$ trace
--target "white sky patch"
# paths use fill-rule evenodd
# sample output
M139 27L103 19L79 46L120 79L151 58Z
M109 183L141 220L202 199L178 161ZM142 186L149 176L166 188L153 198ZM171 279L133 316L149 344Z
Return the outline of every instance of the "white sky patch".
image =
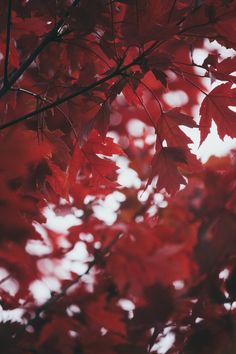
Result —
M96 217L100 220L104 221L107 225L111 225L116 221L117 217L117 211L120 207L120 203L124 201L125 200L125 196L124 194L117 191L116 191L103 198L105 199L98 200L97 204L93 206L93 210Z
M76 273L78 275L82 275L87 271L88 267L88 265L84 263L77 261L71 261L67 259L64 259L61 268L68 272L69 275L70 273L71 272Z
M132 188L130 187L140 188L141 184L141 181L138 176L137 172L127 166L129 166L129 161L127 158L123 157L118 157L117 160L117 164L119 167L120 168L118 178L118 183L123 187Z
M20 287L18 282L14 279L12 278L8 278L0 284L0 288L7 292L10 296L15 296L18 291Z
M47 285L42 281L38 280L35 280L30 286L29 288L34 298L38 305L40 305L47 301L51 296L51 292Z
M95 215L99 220L104 221L107 225L111 225L116 221L117 217L115 210L113 210L102 205L96 205L92 207Z
M86 246L84 242L79 241L79 242L76 243L73 249L69 252L67 252L66 257L71 260L81 261L86 261L88 254Z
M220 53L222 57L227 58L225 57L230 57L235 55L235 50L233 49L227 49L227 48L222 46L215 40L211 42L207 39L205 39L204 44L205 48L208 50L216 50Z
M232 149L236 147L236 138L231 138L226 135L223 141L219 138L216 125L213 120L209 135L199 148L200 137L200 133L197 129L193 129L186 127L181 127L184 132L194 141L191 147L192 152L196 154L199 159L204 163L208 160L210 156L214 155L220 157L225 155Z
M206 49L202 48L195 48L193 51L193 59L194 63L196 63L198 65L202 65L204 61L207 57L208 55L208 51Z
M74 215L73 214L69 214L64 216L60 216L56 215L51 206L47 206L49 207L45 208L44 215L46 216L47 220L45 226L50 229L56 231L54 232L59 232L63 234L67 234L67 230L72 226L81 224L81 220Z
M88 242L93 242L94 238L94 237L91 233L87 233L81 232L79 235L80 240Z
M38 240L30 240L27 242L26 249L26 250L29 254L37 256L43 256L51 253L52 251L52 247L43 243L42 241Z
M93 257L88 254L87 248L85 243L81 241L80 241L75 244L75 245L73 249L65 255L64 259L63 259L61 267L67 271L68 273L73 272L79 274L77 275L81 275L85 273L88 267L87 261L88 262L89 260L89 262L93 260Z
M60 279L72 279L71 272L75 273L79 275L83 275L87 270L88 266L86 261L91 261L91 257L89 257L85 244L82 242L77 242L73 250L69 252L65 255L64 259L60 261L55 259L53 260L46 258L38 261L38 267L40 271L44 274L42 280L37 280L31 284L30 289L36 301L40 304L47 300L51 295L51 291L60 292L61 287Z
M147 201L150 194L149 191L148 193L149 187L147 190L143 190L139 191L137 195L137 199L141 202L143 202Z
M50 291L59 292L61 287L61 285L58 279L52 276L47 276L49 277L43 277L43 281L50 290Z
M3 279L7 278L9 276L9 272L4 268L0 267L0 282L4 280Z
M153 131L153 134L148 134L146 138L145 137L145 142L150 145L154 144L156 140L156 137Z
M133 311L135 309L135 305L131 300L127 299L121 299L118 301L118 305L125 311Z
M227 311L231 311L232 309L232 304L230 303L224 303L223 305Z
M184 281L182 280L177 280L173 282L174 287L176 290L180 290L184 288Z
M199 323L203 321L203 318L199 317L197 317L195 321L195 323Z
M142 137L143 133L144 129L145 131L146 126L143 122L137 119L132 119L128 122L127 127L129 134L130 134L135 137Z
M63 261L58 259L54 258L45 258L38 260L37 265L37 266L39 270L44 276L48 277L55 277L59 279L70 279L71 277L70 268L69 270L68 264L65 268L63 263L64 259L66 261L68 261L64 258Z
M14 322L18 322L21 323L22 321L22 317L25 311L22 309L18 308L11 310L4 310L1 305L0 308L0 323L4 323L8 321Z
M175 341L175 336L174 334L169 327L166 327L164 330L164 334L158 337L160 338L158 343L157 343L153 346L151 351L152 353L154 352L160 354L164 354L171 348Z
M219 279L227 280L226 279L228 278L229 274L230 274L229 269L226 268L222 270L219 274Z
M130 168L125 168L127 169L123 169L118 177L118 183L122 185L123 187L132 188L130 187L140 188L141 184L141 180L138 177L138 176L137 172Z
M171 106L176 107L182 107L180 106L187 104L189 100L187 95L184 91L180 90L176 90L176 91L169 92L164 94L163 97L166 103Z

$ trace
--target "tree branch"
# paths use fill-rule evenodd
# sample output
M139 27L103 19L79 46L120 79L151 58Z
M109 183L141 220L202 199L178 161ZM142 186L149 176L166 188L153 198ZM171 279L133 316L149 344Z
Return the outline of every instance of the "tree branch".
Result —
M10 43L11 25L11 16L12 4L12 0L8 0L8 9L7 20L7 24L6 43L5 59L4 66L4 87L7 88L9 87L8 74L9 55L10 53Z
M0 130L3 130L9 127L33 117L43 112L61 104L73 98L88 92L94 89L103 83L108 81L113 78L120 75L128 69L133 66L141 62L144 57L152 52L158 45L162 45L163 41L156 41L140 55L136 58L130 63L124 66L118 66L112 73L101 79L94 82L89 85L82 88L74 92L63 97L58 98L57 100L51 103L40 108L30 112L20 117L13 120L0 125Z
M63 97L60 97L55 101L51 103L40 108L30 112L20 117L13 120L0 125L0 130L3 130L16 124L26 120L45 111L61 104L73 98L88 92L88 91L92 90L102 84L117 76L122 74L128 69L133 66L140 63L146 56L152 53L155 49L167 41L165 40L157 40L150 45L143 53L138 56L130 63L126 65L122 66L118 65L116 69L112 73L105 77L92 83L91 84ZM179 31L178 36L183 34L191 29L198 27L198 25L194 25ZM200 26L205 26L209 24L209 22L205 23ZM11 85L12 79L9 81L9 85ZM77 2L78 4L79 0L78 0L73 3ZM1 97L1 90L0 91L0 99ZM54 31L52 30L48 35ZM63 21L65 20L60 20Z
M58 31L61 29L65 22L65 19L69 16L70 12L69 10L68 10L63 17L59 20L51 31L47 33L41 42L38 46L31 54L21 65L16 71L12 73L8 79L8 85L3 84L5 85L0 90L0 98L6 94L11 87L20 77L36 58L47 45L51 42L56 39L58 35ZM80 0L74 0L71 6L71 9L75 7L79 4Z

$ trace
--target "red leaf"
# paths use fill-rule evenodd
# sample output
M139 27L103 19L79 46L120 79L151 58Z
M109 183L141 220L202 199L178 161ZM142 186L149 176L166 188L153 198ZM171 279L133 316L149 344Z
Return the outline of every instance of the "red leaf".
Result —
M230 57L225 59L219 63L217 63L213 62L212 65L209 70L209 76L213 79L215 79L223 81L228 81L232 83L236 83L236 76L230 75L231 73L235 71L236 61L236 56L232 57ZM206 61L205 59L205 61L204 64Z
M41 332L38 341L37 346L42 353L48 354L52 352L52 349L55 353L62 354L73 354L76 345L77 337L78 336L72 337L71 332L74 332L78 330L78 326L77 322L72 318L65 316L64 317L59 315L53 318L50 322L46 323Z
M229 106L235 106L236 90L235 88L231 88L232 84L231 83L227 83L218 86L209 93L204 99L201 105L200 112L201 117L200 121L201 143L205 140L210 131L211 123L213 119L217 126L218 134L222 140L227 134L231 137L236 137L236 113L229 109Z
M160 137L162 141L166 140L169 147L172 146L180 146L187 147L188 144L192 142L191 138L186 135L180 128L181 125L186 126L192 128L197 127L197 125L194 121L192 117L179 112L179 109L174 109L162 113L157 124L157 133L159 137Z
M180 148L168 147L163 147L154 157L152 163L152 171L147 184L150 184L154 177L158 175L158 179L155 187L157 191L159 191L164 188L166 189L168 193L173 194L178 191L181 184L186 185L186 181L181 174L178 169L178 164L187 164L186 154L184 150Z
M126 334L126 330L124 321L123 316L121 310L117 307L112 307L108 304L104 295L102 295L96 302L90 303L86 311L86 313L90 322L91 322L93 326L95 326L99 328L105 328L110 331L124 335Z

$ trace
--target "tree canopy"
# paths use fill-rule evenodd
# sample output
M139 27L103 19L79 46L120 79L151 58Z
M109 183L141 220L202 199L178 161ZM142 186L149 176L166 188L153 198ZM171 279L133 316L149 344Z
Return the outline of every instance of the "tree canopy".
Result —
M221 158L213 157L204 165L194 154L192 136L198 134L200 146L206 140L214 122L220 139L236 137L236 78L234 74L236 61L236 0L54 0L0 0L0 196L0 344L2 354L147 354L152 352L174 354L234 354L236 350L236 183L236 150ZM48 223L50 213L54 215L55 223L61 218L73 220L68 229ZM168 349L163 346L164 338L169 340Z

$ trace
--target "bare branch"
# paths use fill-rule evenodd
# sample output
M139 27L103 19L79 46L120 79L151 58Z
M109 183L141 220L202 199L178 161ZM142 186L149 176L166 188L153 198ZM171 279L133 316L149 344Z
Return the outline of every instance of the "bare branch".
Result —
M43 97L40 95L31 91L27 90L23 88L12 88L11 91L21 92L29 95L35 97L35 98L40 100L40 101L48 103L52 103L52 101L46 97ZM78 136L76 131L71 120L67 114L58 106L56 104L55 108L65 117L69 124L75 136L76 140L78 140Z

